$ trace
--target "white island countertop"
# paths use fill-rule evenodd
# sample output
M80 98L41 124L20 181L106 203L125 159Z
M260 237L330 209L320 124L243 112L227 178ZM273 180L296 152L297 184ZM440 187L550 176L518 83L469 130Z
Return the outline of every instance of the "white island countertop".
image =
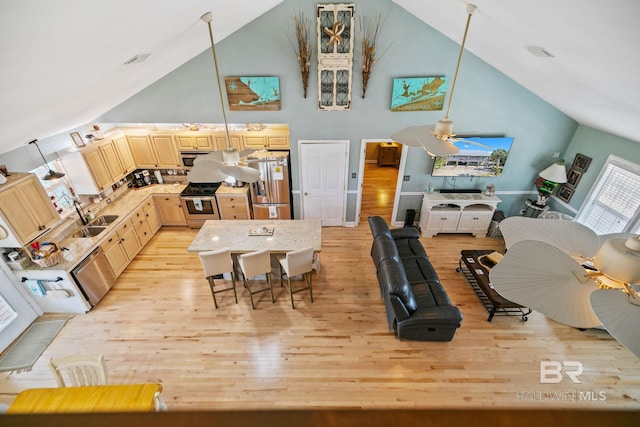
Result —
M267 248L274 253L284 253L294 250L311 247L317 252L321 250L322 236L321 220L208 220L204 224L187 250L193 252L210 251L225 248L229 248L232 253L246 253ZM272 235L256 235L256 231L263 227L274 230Z

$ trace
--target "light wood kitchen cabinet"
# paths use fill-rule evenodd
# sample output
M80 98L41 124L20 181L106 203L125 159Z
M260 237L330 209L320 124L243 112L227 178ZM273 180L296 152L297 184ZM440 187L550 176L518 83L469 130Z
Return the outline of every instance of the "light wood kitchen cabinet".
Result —
M132 220L139 240L142 247L144 247L150 240L153 236L144 211L144 207L140 205L131 215L131 220Z
M222 133L214 135L215 145L215 150L225 150L227 147L227 143L226 136L223 131ZM244 148L241 134L230 133L229 137L232 147L233 147L239 150L243 150Z
M289 137L286 135L264 135L244 134L243 139L244 149L248 149L252 148L259 149L289 149L290 147Z
M64 150L58 153L70 178L74 185L76 191L80 194L97 194L105 190L130 173L135 169L135 164L128 144L123 134L117 134L112 137L108 137L101 141L97 141L90 146L80 149Z
M172 135L152 135L150 137L156 155L158 168L167 168L172 169L181 167L181 159Z
M242 136L244 148L249 149L253 148L256 149L262 149L268 147L267 139L265 135L260 135L253 134L249 135L244 135Z
M117 155L121 165L123 169L123 175L126 175L132 172L136 169L136 165L130 148L126 138L123 134L113 138L113 143Z
M289 135L267 135L267 140L268 148L277 149L281 148L284 149L290 149L290 142Z
M181 167L180 157L172 135L166 134L160 135L127 135L127 139L136 164L137 168L160 168L175 169Z
M135 163L138 168L156 168L157 161L150 138L146 135L126 135Z
M123 248L129 260L132 260L138 254L142 247L137 235L133 221L128 217L122 224L120 224L116 230L120 239Z
M153 198L155 202L160 221L162 225L186 225L186 221L182 207L180 196L176 194L169 194L167 195L154 195Z
M18 239L23 245L28 243L60 220L59 216L45 191L35 175L27 174L10 187L0 191L0 210L6 220L13 229Z
M106 162L104 159L102 154L98 147L90 151L83 151L82 155L86 163L90 173L100 193L109 186L115 181L111 175Z
M121 242L117 231L113 231L100 246L103 251L111 268L116 276L119 276L129 264L130 260Z
M289 131L288 126L282 125L272 125L260 131L248 131L242 134L244 149L289 149L290 147Z
M160 219L153 197L149 197L145 202L143 206L143 209L152 234L155 234L159 230L162 225Z
M242 219L252 219L250 202L248 192L248 187L240 188L221 186L216 192L216 197L221 218L225 220Z
M196 150L201 151L209 151L214 149L212 136L208 133L198 132L182 132L174 135L178 146L178 149L182 151Z

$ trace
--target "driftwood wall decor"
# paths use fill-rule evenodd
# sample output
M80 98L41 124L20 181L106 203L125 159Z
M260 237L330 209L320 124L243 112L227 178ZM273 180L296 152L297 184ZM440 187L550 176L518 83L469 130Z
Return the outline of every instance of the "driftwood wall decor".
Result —
M351 104L353 57L353 32L355 4L317 4L318 62L318 86L319 110L336 111L350 110Z
M312 53L310 42L310 32L309 21L302 13L294 18L296 39L297 43L294 49L296 53L297 59L299 65L302 81L304 98L306 98L309 78L310 64L313 52Z

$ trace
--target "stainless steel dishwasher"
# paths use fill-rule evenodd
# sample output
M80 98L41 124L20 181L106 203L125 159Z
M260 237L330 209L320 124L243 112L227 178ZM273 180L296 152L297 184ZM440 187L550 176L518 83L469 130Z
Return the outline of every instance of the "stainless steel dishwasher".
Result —
M109 264L105 254L99 246L79 264L72 271L72 275L89 301L92 306L95 306L114 285L116 280L116 276Z

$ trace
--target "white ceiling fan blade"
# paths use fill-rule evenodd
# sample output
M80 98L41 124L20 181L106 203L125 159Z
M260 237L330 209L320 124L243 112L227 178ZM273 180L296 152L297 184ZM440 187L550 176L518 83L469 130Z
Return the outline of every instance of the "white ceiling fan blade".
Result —
M438 138L434 136L434 125L424 125L422 126L411 126L404 129L391 135L391 138L395 141L410 146L423 148L426 151L432 156L444 156L457 153L459 150L452 143Z
M453 142L447 139L438 138L432 134L425 134L420 136L419 136L418 140L423 147L430 155L435 156L446 156L456 154L460 151L453 143Z
M248 149L240 151L239 155L241 158L249 156L253 154L256 150L254 149Z
M224 181L229 176L221 171L222 164L216 161L199 160L198 162L194 161L194 165L191 170L187 174L187 178L189 182L196 183L207 183Z
M220 168L222 172L230 176L239 181L248 182L255 182L259 180L260 176L260 171L251 167L235 165L233 166L229 165L225 165Z
M203 155L199 155L195 157L194 162L193 160L194 165L198 163L198 162L209 161L215 161L221 163L223 163L223 152L221 151L213 151Z
M392 134L391 133L391 138L395 141L402 144L414 147L418 147L422 148L424 146L419 142L418 137L426 133L430 134L433 130L433 126L410 126Z
M508 250L501 261L491 269L489 276L495 290L505 298L519 304L537 311L561 323L578 328L591 328L599 326L601 322L591 307L590 294L598 289L597 285L590 279L581 265L560 249L540 241L527 240L516 243Z
M635 355L640 358L640 328L637 327L640 323L640 306L632 304L628 301L629 296L621 291L607 290L598 290L591 294L590 300L594 311L604 326L611 335Z
M510 249L515 243L525 240L543 241L562 250L571 256L578 257L592 258L597 252L601 245L600 239L594 231L579 223L571 221L533 218L518 216L504 218L499 227L504 237L506 249Z

